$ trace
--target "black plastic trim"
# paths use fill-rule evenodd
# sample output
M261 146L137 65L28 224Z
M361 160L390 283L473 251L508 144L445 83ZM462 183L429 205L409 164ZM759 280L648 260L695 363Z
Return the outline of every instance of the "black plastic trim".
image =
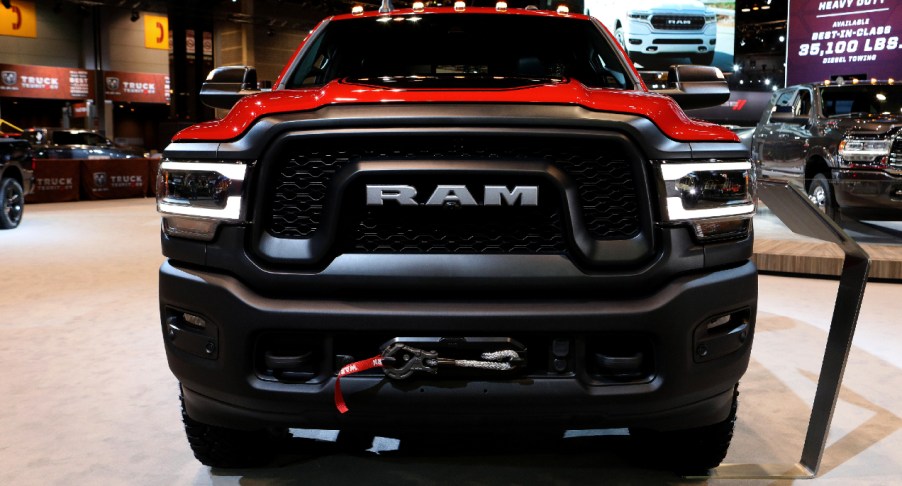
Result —
M309 239L295 239L279 238L267 233L262 222L266 220L264 201L258 200L254 210L256 248L260 257L269 262L309 265L321 262L332 248L341 214L339 209L344 198L344 189L356 179L369 173L394 174L402 177L408 173L425 173L432 172L525 175L531 174L545 179L560 189L565 217L565 237L572 240L576 258L586 265L616 267L635 266L651 258L656 249L652 224L654 207L649 187L651 179L651 168L628 138L618 133L561 131L555 134L558 139L587 140L606 140L618 142L626 153L625 157L630 163L636 185L640 224L639 234L628 240L596 240L590 236L583 223L577 185L558 168L544 162L466 161L449 162L440 160L418 162L402 161L357 162L341 170L329 186L329 192L324 206L331 208L318 231ZM513 130L509 128L483 129L479 130L451 128L398 130L348 129L336 131L294 132L282 135L270 145L271 149L265 154L255 191L258 195L270 190L269 183L279 165L272 158L278 156L278 147L299 138L326 136L356 138L374 135L411 137L455 134L488 137L494 134L521 137L538 137L546 134L545 130Z
M692 330L711 316L747 309L754 317L758 278L753 264L678 277L656 292L624 299L604 293L589 297L503 298L475 301L464 298L426 298L414 291L385 299L368 295L366 299L307 298L277 299L260 296L230 276L166 264L161 267L161 307L185 308L209 318L220 327L220 359L212 362L167 345L167 354L172 371L185 386L230 410L219 416L213 403L198 403L188 411L195 419L217 421L233 427L276 424L328 428L346 420L372 425L381 420L405 422L430 419L432 404L470 418L537 417L561 423L578 417L595 425L682 428L721 421L729 410L729 402L708 401L734 386L746 369L750 355L751 338L742 350L704 364L693 362ZM350 377L341 384L353 412L339 419L331 399L334 378L308 384L272 382L255 376L251 349L256 334L266 331L318 333L326 338L333 333L381 332L397 336L508 336L516 340L518 333L538 332L566 337L590 333L641 333L648 336L654 351L655 374L651 383L595 384L581 373L496 380L490 378L437 382L427 377L401 382L387 381L378 376ZM685 410L698 406L697 414Z
M637 115L593 111L579 106L540 104L512 104L407 103L397 104L327 106L311 111L271 115L258 120L239 138L228 142L178 141L169 145L163 155L170 158L197 157L200 152L206 155L202 158L217 158L253 160L261 157L269 142L285 132L308 130L332 130L353 129L455 127L462 129L489 129L493 127L545 129L549 135L573 133L579 129L617 132L642 142L636 144L648 159L686 160L700 158L742 158L748 156L748 148L738 142L691 143L676 141L668 137L650 120Z

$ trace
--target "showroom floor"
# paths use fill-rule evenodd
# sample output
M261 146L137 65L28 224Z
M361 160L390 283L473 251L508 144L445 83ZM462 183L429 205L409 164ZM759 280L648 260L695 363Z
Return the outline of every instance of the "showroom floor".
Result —
M0 302L0 485L76 484L133 485L401 484L789 484L789 481L684 480L649 464L639 464L624 453L626 438L617 431L568 432L564 439L505 437L447 441L430 437L412 446L387 438L376 438L368 452L355 441L332 443L335 433L297 430L291 448L271 467L258 470L225 471L206 468L192 458L180 424L177 384L166 366L157 317L156 272L160 263L159 222L152 199L30 205L18 230L0 232L3 278ZM835 280L761 276L758 327L751 366L742 383L738 426L727 463L793 463L799 458L837 287ZM902 334L897 324L902 311L902 284L869 283L819 479L810 484L901 484L902 480Z

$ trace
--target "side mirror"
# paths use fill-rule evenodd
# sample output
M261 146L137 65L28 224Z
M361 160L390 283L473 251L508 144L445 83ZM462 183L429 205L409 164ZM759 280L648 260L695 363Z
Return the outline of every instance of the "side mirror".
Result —
M783 112L778 111L771 113L770 122L796 124L804 124L808 122L808 116L799 116L795 115L791 112Z
M226 66L217 68L210 72L202 86L200 92L201 101L206 105L213 108L229 109L243 97L252 94L260 92L257 88L257 74L254 67L244 66Z
M668 77L668 89L656 91L658 93L670 96L684 109L706 108L720 105L729 100L730 92L725 78L721 70L715 67L695 65L674 65L669 68Z

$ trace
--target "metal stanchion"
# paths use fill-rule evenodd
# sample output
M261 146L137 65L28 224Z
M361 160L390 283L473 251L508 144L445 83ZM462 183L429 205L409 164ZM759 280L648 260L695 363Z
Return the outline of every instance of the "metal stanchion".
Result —
M765 181L759 181L758 192L760 198L777 217L792 231L802 235L837 244L845 254L834 310L803 449L798 462L782 464L723 464L709 473L711 478L762 479L807 479L816 477L820 466L847 362L867 280L870 259L867 253L835 223L813 205L804 193L788 184Z

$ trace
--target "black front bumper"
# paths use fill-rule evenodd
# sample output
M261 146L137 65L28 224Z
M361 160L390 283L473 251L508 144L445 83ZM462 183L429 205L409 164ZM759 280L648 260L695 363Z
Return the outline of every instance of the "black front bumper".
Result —
M553 425L573 428L642 426L661 429L684 428L722 421L729 413L733 387L748 367L757 293L757 273L753 264L679 277L658 290L634 299L606 299L601 291L597 299L484 299L465 300L401 298L395 301L374 301L355 293L342 299L275 299L261 296L230 276L174 266L167 261L160 269L160 294L163 332L170 368L183 385L188 415L202 422L236 428L271 426L338 429L348 427L374 429L418 428L426 425L521 426ZM345 377L341 384L351 412L340 415L333 401L334 377L341 363L336 354L363 360L377 354L382 339L400 336L504 336L530 344L531 368L515 376L478 375L452 377L421 375L395 382L378 373ZM261 363L261 345L307 340L317 355L315 371L305 380L282 380L268 374ZM611 349L610 344L640 347L647 356L640 372L627 380L597 375L591 367L595 351ZM723 315L745 316L747 331L742 336L724 331L722 326L708 330L711 321ZM568 343L565 371L555 371L548 345L563 341ZM186 329L173 318L185 312L204 317L205 328Z
M851 170L834 171L833 186L836 200L841 209L842 214L863 220L902 220L902 177L895 177L885 172L879 171Z

